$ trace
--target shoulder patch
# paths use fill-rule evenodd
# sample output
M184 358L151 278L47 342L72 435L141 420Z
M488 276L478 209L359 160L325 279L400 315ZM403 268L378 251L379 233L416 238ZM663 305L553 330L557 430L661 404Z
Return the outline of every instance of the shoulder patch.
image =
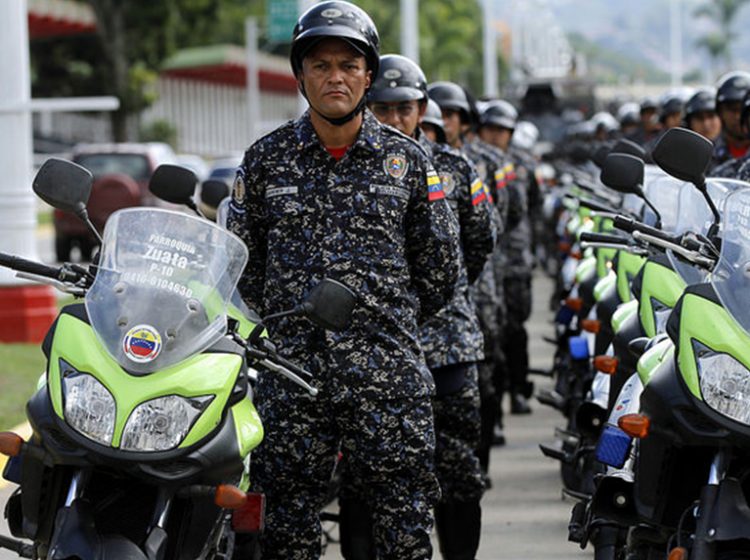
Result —
M427 171L428 199L430 202L440 200L445 198L445 193L444 193L440 179L436 172L433 170Z
M233 188L233 201L238 205L243 203L245 198L246 192L246 187L244 175L241 168L238 169Z
M409 168L409 162L405 155L401 153L396 154L389 154L386 158L384 164L384 170L392 177L400 181L406 174Z
M454 191L456 182L453 173L447 172L440 174L440 179L444 193L447 197Z

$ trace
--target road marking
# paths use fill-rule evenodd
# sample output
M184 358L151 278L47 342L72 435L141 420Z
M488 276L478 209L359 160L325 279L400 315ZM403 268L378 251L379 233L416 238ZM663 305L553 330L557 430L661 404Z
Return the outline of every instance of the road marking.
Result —
M30 425L28 423L24 423L10 430L10 431L15 433L19 435L26 441L30 439L32 432ZM0 454L0 474L4 470L8 457ZM0 478L0 489L6 486L11 483L3 478Z

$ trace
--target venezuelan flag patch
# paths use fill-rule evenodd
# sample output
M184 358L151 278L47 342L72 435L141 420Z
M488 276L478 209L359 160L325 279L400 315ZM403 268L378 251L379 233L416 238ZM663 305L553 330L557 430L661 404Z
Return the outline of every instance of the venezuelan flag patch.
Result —
M434 201L446 198L443 190L441 181L437 174L433 171L427 172L428 198L429 201Z
M486 200L486 191L482 182L478 177L471 185L471 189L470 189L472 200L472 205L476 206L485 200Z

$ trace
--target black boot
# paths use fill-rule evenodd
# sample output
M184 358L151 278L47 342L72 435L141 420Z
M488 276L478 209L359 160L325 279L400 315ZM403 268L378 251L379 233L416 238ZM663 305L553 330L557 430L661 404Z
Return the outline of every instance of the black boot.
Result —
M512 393L511 396L511 414L530 414L532 411L525 397L520 393Z
M481 508L478 500L467 502L440 502L435 509L435 521L441 554L444 560L475 560L479 545L481 530Z
M372 531L373 523L371 510L367 504L359 500L346 498L339 500L340 511L339 518L339 528L341 548L341 554L345 560L375 560L375 549Z

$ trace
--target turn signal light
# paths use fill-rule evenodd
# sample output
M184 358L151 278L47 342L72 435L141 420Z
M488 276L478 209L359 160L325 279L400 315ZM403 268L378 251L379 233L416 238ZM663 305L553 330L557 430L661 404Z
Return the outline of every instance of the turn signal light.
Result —
M24 442L22 437L12 432L0 432L0 454L12 457L19 455L21 452Z
M256 493L247 493L247 503L240 508L233 511L232 526L235 532L240 533L258 533L262 532L264 528L265 510L265 498L264 494Z
M576 260L581 260L583 257L583 255L581 251L575 250L577 251L571 251L570 253L570 257Z
M594 358L594 366L599 372L611 375L615 374L617 370L618 364L618 359L615 357L605 355L601 355Z
M688 560L688 552L686 548L682 547L675 548L669 553L668 560Z
M586 331L594 334L598 334L601 328L601 321L594 319L585 319L581 321L581 328Z
M583 300L581 298L572 297L565 299L565 305L575 312L580 312L582 308L583 304Z
M214 503L221 508L226 509L235 510L243 507L247 501L247 494L235 486L231 485L219 485L216 489Z
M632 414L625 414L618 419L618 425L624 432L632 437L639 439L643 439L648 435L650 427L650 420L647 416L640 414L634 413Z
M558 244L558 248L561 253L565 253L566 255L570 251L572 246L570 242L564 241L559 241Z

